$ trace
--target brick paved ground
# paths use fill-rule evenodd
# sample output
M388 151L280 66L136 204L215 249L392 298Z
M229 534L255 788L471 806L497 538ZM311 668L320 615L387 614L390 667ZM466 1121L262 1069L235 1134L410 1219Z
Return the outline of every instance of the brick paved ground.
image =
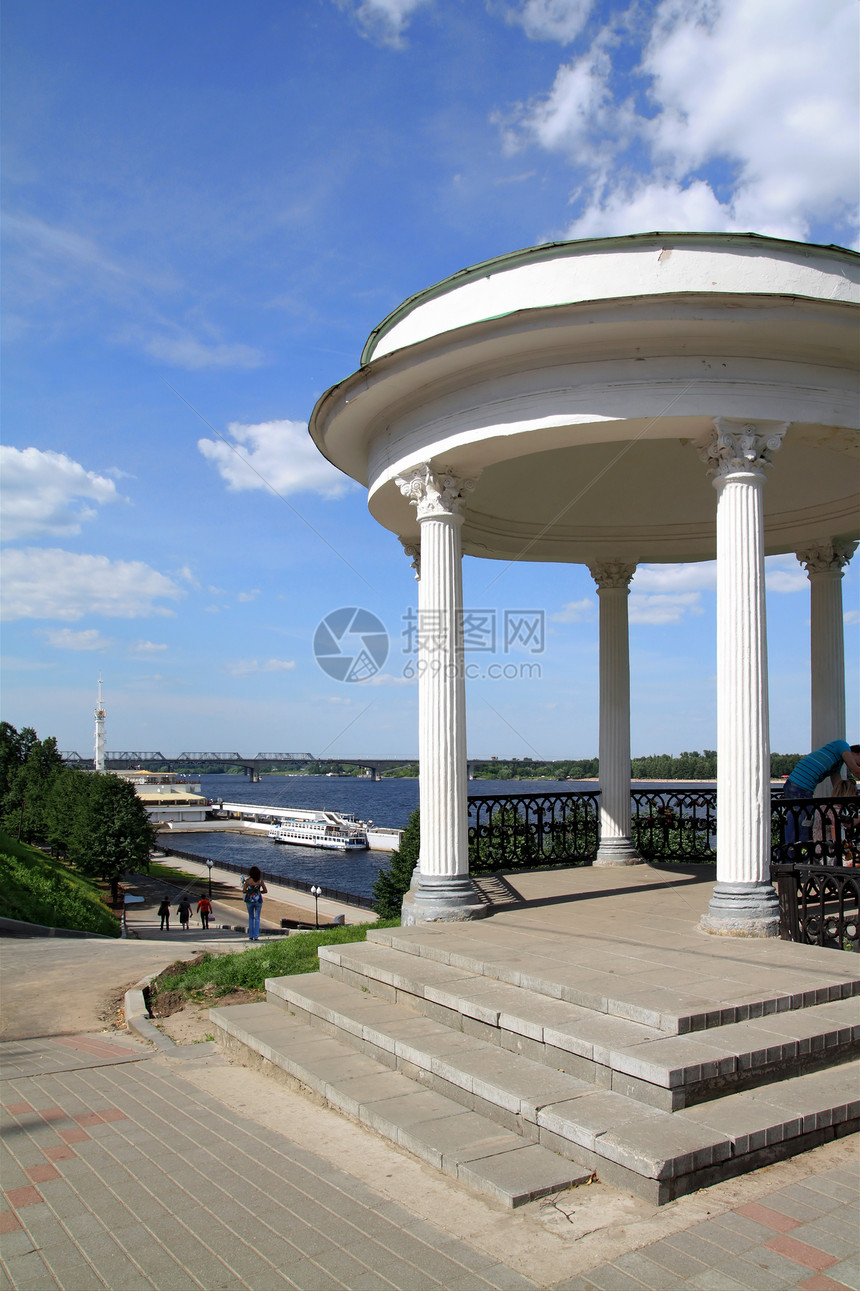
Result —
M230 1108L186 1077L193 1064L150 1057L151 1051L123 1037L81 1036L3 1044L4 1079L0 1084L3 1134L0 1286L25 1289L154 1288L165 1291L222 1288L376 1291L391 1287L412 1291L519 1290L556 1283L555 1291L630 1291L695 1288L707 1291L858 1288L857 1167L843 1165L773 1190L567 1279L530 1279L506 1264L503 1239L490 1254L421 1217L332 1162ZM531 1220L504 1212L495 1218L499 1231Z
M94 1065L68 1069L66 1048L54 1040L31 1043L33 1075L18 1074L2 1082L3 1148L2 1285L39 1290L54 1286L80 1291L93 1287L179 1291L194 1288L278 1288L429 1291L442 1287L457 1291L525 1291L536 1283L418 1218L343 1171L246 1118L237 1117L157 1060L129 1061L116 1041L88 1041Z
M856 1291L860 1285L860 1217L857 1204L860 1167L855 1157L854 1167L835 1169L774 1192L623 1256L556 1285L555 1291L679 1291L683 1288L696 1288L702 1291L739 1291L740 1287L763 1291L781 1291L796 1287L808 1291Z

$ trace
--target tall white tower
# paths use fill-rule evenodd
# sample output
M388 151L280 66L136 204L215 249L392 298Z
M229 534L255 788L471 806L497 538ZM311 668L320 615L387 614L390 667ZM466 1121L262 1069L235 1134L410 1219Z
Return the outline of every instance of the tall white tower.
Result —
M96 772L104 772L105 766L105 711L103 706L101 690L102 680L100 675L98 683L98 698L95 710L95 727L94 764Z

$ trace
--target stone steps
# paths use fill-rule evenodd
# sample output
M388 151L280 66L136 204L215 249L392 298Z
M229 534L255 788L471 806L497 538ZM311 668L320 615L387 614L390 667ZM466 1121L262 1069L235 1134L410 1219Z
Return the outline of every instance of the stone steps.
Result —
M831 1065L860 1052L860 1017L853 997L798 1009L767 1012L750 1019L672 1034L656 1027L571 1003L534 989L513 985L463 967L381 944L353 944L320 948L321 973L392 1003L402 1003L452 1029L666 1111L673 1111L738 1091ZM282 987L273 982L272 993L277 998ZM285 998L289 997L289 979L284 979Z
M766 945L767 962L756 966L753 979L738 983L731 939L711 939L699 957L707 962L707 977L687 986L696 959L685 945L673 953L660 946L620 945L591 937L579 952L570 939L551 934L538 939L531 933L506 926L498 931L487 925L471 925L466 936L446 925L370 930L367 944L393 949L422 960L421 973L431 961L614 1017L635 1022L675 1036L809 1007L860 995L860 981L854 956L805 948L815 964L815 974L799 969L794 947L776 940Z
M264 1003L211 1010L221 1046L271 1073L294 1079L339 1110L364 1123L424 1161L512 1208L586 1180L592 1172L420 1085L386 1065L289 1016L283 1009Z
M658 1204L729 1175L751 1169L848 1131L859 1117L856 1093L860 1066L856 1062L786 1080L766 1090L737 1093L673 1113L582 1080L450 1027L403 1003L388 1001L319 973L267 982L271 1003L211 1011L222 1042L265 1061L423 1158L511 1205L554 1191L589 1173Z
M697 931L689 880L643 868L635 875L582 871L517 876L521 908L498 912L485 921L371 930L367 942L321 948L319 973L270 980L267 1005L211 1013L220 1041L248 1061L295 1080L438 1167L512 1205L564 1187L585 1173L658 1204L851 1132L860 1124L857 996L860 992L860 960L854 955L773 940L708 937Z

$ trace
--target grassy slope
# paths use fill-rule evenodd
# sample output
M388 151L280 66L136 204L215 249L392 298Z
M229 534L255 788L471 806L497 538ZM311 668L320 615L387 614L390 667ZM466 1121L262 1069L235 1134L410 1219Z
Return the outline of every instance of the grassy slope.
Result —
M389 920L374 923L348 926L324 931L300 933L235 954L204 955L201 960L188 966L176 964L158 979L157 985L159 990L177 990L189 995L213 986L218 994L225 994L235 989L263 990L265 978L316 971L319 965L317 950L320 945L341 944L365 940L368 928L398 926L400 920Z
M96 884L36 849L17 842L0 830L0 916L46 926L119 936L119 923L104 904Z

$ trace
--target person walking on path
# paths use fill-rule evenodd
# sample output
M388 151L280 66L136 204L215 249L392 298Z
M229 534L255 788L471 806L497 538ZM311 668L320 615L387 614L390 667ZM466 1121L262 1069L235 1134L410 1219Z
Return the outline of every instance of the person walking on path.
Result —
M192 907L187 895L183 895L178 905L178 911L180 919L181 929L187 931L189 928Z
M209 918L212 911L212 905L207 896L201 896L197 904L197 911L201 920L201 927L207 931L209 927Z
M267 894L267 888L262 879L261 872L257 866L252 866L247 877L243 880L243 895L248 912L248 939L252 941L259 941L260 918L263 894Z
M168 896L165 894L158 908L157 913L160 918L160 930L165 931L169 931L170 921L170 904Z
M860 775L860 745L849 745L845 740L834 740L807 755L798 762L791 772L783 787L783 800L813 798L817 784L829 777L834 795L842 777L842 765L846 766L850 774L856 778ZM810 827L800 823L796 812L789 812L785 821L785 840L787 844L810 840Z

